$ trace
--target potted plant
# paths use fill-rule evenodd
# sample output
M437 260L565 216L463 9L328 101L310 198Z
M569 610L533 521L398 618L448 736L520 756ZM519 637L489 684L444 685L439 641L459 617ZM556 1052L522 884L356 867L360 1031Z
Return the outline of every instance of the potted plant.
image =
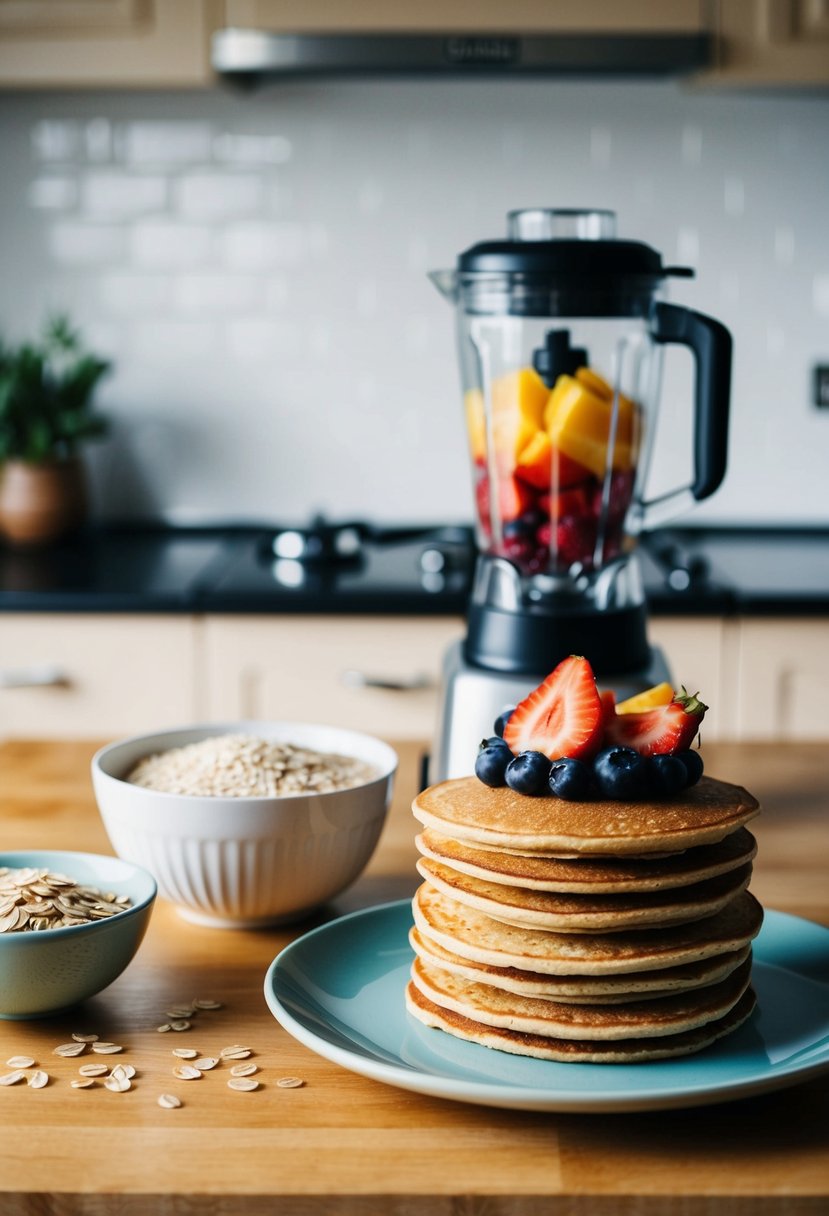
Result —
M40 544L52 541L77 527L86 517L87 503L85 472L79 453L82 442L102 436L107 431L107 420L93 409L92 399L98 383L110 368L110 363L84 350L79 336L65 316L55 316L46 323L40 341L12 347L0 343L0 531L12 544Z

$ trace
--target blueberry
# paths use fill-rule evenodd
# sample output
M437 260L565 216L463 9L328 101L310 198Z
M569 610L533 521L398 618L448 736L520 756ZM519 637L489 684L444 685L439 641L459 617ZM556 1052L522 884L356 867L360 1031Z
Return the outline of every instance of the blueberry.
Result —
M487 746L480 750L476 759L474 769L476 777L486 785L496 788L505 785L505 772L512 759L512 754L506 746L499 742L498 746Z
M645 758L633 749L622 746L611 746L598 753L593 763L593 773L600 791L606 797L615 799L630 800L646 795L648 788L648 771Z
M558 797L570 801L583 801L589 796L591 782L591 773L589 767L578 759L565 757L554 761L550 767L548 782L551 792Z
M502 737L506 724L514 711L514 707L509 707L504 710L495 721L493 728L496 736Z
M506 768L505 780L507 785L516 792L529 795L534 795L546 792L550 763L548 757L537 751L524 751L510 761Z
M684 765L686 772L686 786L690 786L696 784L702 775L704 767L702 758L699 751L687 751L676 753L676 758Z
M510 751L508 744L504 741L502 737L496 735L482 740L479 746L479 750L489 747L493 747L502 748Z
M687 785L687 772L684 764L676 755L658 754L650 757L647 763L650 786L654 793L660 796L669 797L677 793Z

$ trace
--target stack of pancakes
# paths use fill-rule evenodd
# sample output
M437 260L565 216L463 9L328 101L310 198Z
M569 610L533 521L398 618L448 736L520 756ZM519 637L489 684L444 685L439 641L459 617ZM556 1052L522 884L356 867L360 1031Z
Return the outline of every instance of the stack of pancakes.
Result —
M406 996L408 1011L427 1025L502 1051L557 1061L627 1063L690 1054L732 1031L750 1016L755 999L750 987L751 943L762 923L762 907L747 890L757 843L744 824L759 812L757 801L742 788L705 777L677 797L660 802L566 801L552 797L533 798L468 777L436 784L416 797L412 811L425 828L417 838L422 883L413 902L415 924L409 936L416 955Z

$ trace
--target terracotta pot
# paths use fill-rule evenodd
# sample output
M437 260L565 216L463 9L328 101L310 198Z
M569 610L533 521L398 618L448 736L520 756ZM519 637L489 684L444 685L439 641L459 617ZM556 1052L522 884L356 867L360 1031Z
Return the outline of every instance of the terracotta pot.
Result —
M80 525L86 517L87 503L85 469L79 457L73 457L34 464L12 459L0 467L0 532L12 545L33 546L46 544L59 538Z

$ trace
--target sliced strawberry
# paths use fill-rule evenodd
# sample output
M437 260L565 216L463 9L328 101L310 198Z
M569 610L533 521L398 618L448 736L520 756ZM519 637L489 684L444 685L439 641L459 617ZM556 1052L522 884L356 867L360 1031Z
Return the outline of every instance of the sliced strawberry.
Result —
M567 757L583 759L591 757L601 747L603 732L603 710L594 675L588 661L580 656L570 656L562 661L548 677L515 708L504 730L504 740L515 754L525 751L539 751L552 760Z
M602 706L604 723L613 720L617 711L615 693L611 690L605 690L600 695Z
M639 712L619 714L606 726L606 740L608 744L616 744L630 747L643 755L668 754L688 750L697 732L708 707L694 695L688 695L683 688L682 693L675 694L672 701L665 705Z

